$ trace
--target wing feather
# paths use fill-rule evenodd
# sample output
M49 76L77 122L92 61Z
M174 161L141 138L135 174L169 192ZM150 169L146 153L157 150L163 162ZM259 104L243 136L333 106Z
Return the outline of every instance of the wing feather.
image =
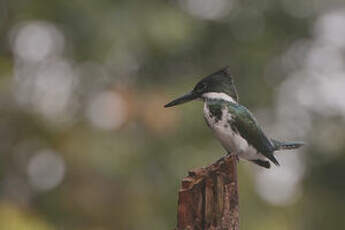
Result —
M248 144L252 145L257 151L266 157L275 164L279 166L279 163L274 156L273 153L275 149L271 141L267 137L264 133L251 113L247 108L239 104L229 103L228 107L229 111L232 115L231 125L233 129L237 131L243 138L247 140Z

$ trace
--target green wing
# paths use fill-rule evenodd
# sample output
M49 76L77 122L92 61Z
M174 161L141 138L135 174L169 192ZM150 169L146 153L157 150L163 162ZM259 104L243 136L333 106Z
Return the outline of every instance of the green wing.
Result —
M240 135L245 139L246 139L249 144L256 148L258 152L262 154L274 163L274 164L279 165L278 161L276 159L273 154L275 149L271 142L264 133L249 110L245 107L237 104L229 103L227 107L229 111L232 115L232 119L230 122L232 129Z

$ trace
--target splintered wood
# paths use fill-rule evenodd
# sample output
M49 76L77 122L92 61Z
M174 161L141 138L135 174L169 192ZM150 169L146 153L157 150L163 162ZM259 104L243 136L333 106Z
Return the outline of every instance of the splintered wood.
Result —
M216 162L204 168L195 169L190 171L188 176L183 178L178 200L178 217L177 230L223 230L227 229L232 230L239 230L239 204L237 178L237 161L236 157L226 156Z

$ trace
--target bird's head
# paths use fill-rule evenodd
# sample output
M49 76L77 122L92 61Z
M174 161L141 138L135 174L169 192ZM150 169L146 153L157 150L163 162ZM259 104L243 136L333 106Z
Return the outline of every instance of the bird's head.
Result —
M185 95L178 98L165 105L164 107L168 107L175 106L181 104L200 98L202 99L211 93L226 94L224 95L229 96L236 102L238 101L238 97L237 92L230 73L229 67L226 67L204 78L197 83L193 90Z

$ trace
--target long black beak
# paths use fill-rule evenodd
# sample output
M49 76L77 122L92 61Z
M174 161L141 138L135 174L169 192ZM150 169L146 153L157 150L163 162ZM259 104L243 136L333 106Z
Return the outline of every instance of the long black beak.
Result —
M165 105L164 107L170 107L185 103L196 99L199 97L197 94L192 91L192 92L187 93L187 94L176 99Z

